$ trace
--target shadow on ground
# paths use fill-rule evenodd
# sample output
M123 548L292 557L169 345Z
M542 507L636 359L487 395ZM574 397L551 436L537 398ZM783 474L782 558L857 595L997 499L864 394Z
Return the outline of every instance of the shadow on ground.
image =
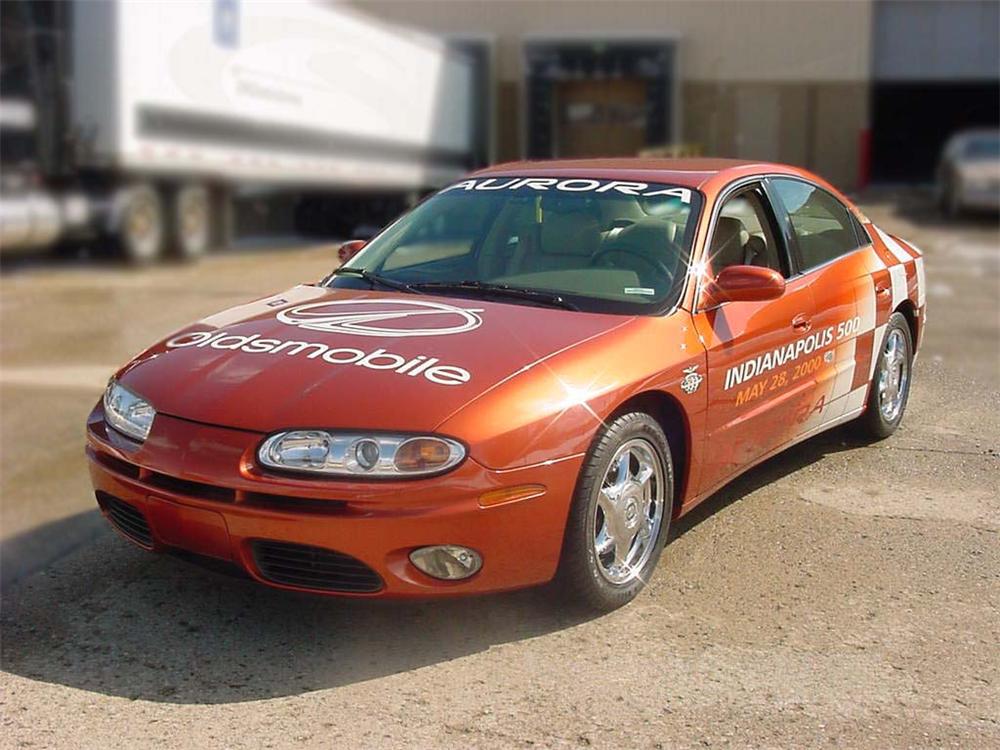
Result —
M286 696L361 682L471 655L499 644L524 640L581 624L589 618L563 609L548 588L484 597L422 602L388 602L315 597L269 589L244 579L225 576L164 556L155 556L136 550L115 535L107 534L5 591L2 613L2 666L5 671L29 678L115 696L181 704L218 704ZM671 537L681 537L722 509L751 492L829 455L856 446L841 428L772 459L720 491L674 525ZM43 528L33 533L41 539L52 533ZM658 575L684 575L682 570Z
M0 586L5 587L48 567L80 547L94 542L110 532L95 504L94 508L46 524L4 541L0 549Z

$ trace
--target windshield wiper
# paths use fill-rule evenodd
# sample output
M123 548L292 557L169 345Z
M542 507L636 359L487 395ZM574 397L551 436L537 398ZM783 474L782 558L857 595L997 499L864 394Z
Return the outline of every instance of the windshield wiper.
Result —
M578 311L580 308L560 295L555 293L511 286L506 284L491 283L474 280L466 280L453 282L425 282L413 283L408 286L412 291L473 293L479 296L493 296L513 298L570 310Z
M400 291L412 293L417 293L413 285L397 281L361 268L341 267L333 271L329 276L345 275L356 276L368 282L373 289L378 285Z

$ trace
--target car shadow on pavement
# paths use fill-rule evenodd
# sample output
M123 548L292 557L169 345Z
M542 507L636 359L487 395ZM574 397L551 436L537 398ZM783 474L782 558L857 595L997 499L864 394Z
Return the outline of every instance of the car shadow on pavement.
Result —
M586 619L552 605L544 589L497 595L436 601L381 601L320 597L270 589L245 578L205 569L171 556L145 554L110 530L51 565L5 588L0 613L0 670L28 678L119 697L180 704L222 704L287 696L361 682L471 655L505 642L518 641L570 627Z
M738 477L720 489L674 523L668 541L679 538L709 518L740 499L830 455L863 447L869 444L858 437L852 425L846 424L815 436L796 446L774 456Z
M577 625L589 618L564 610L548 588L481 597L419 602L396 602L318 597L270 589L243 578L223 575L161 555L148 555L109 531L4 591L0 617L2 670L28 678L114 696L179 704L222 704L294 695L361 682L471 655L499 644L524 640ZM840 429L813 439L764 463L714 495L676 524L671 535L678 537L745 495L828 455L857 446ZM37 538L49 538L43 526Z

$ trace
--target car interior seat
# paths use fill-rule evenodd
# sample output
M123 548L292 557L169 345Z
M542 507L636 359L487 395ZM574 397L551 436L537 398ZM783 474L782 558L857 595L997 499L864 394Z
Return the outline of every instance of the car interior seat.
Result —
M600 222L585 206L576 206L567 209L563 204L545 211L542 223L529 226L519 234L518 245L507 271L520 274L543 271L588 267L591 257L599 250L601 239Z
M748 234L742 222L738 218L722 216L719 219L713 235L710 251L710 256L712 267L716 274L724 268L734 265L740 265L745 263L745 254L744 237L749 238Z

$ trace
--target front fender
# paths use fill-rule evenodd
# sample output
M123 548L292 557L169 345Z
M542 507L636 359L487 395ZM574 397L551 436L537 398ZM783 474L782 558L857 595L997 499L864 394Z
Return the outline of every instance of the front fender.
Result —
M488 391L443 421L436 431L461 438L470 446L470 455L484 466L498 470L522 467L582 454L587 450L598 428L621 404L637 394L658 390L675 395L690 413L705 410L705 391L686 393L679 385L692 372L704 374L705 352L685 312L681 311L663 318L645 317L528 367L515 376Z

